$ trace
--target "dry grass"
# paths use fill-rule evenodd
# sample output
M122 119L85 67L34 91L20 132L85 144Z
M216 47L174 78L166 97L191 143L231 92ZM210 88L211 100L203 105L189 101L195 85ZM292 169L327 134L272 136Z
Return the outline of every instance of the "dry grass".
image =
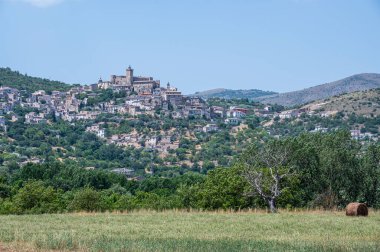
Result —
M370 212L369 217L346 217L344 212L305 211L289 212L283 211L279 214L268 214L264 211L253 210L244 212L195 212L173 211L161 212L143 211L128 213L88 213L14 216L0 216L0 241L5 251L153 251L279 251L380 251L380 213Z
M320 109L322 108L326 111L343 111L350 115L353 111L358 115L370 116L368 115L372 114L375 116L380 116L380 101L379 97L380 93L380 89L376 89L374 90L360 91L342 95L337 97L333 97L322 102L321 101L317 101L304 106L306 108L310 108L311 110ZM317 104L321 104L321 106L317 106Z

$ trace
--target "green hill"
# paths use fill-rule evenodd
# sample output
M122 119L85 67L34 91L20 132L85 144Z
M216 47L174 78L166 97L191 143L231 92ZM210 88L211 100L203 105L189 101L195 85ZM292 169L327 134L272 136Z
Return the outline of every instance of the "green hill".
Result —
M312 111L317 110L328 112L342 112L348 115L354 113L357 115L369 116L373 116L377 117L380 116L380 88L378 89L374 89L354 92L332 97L324 100L319 100L305 105L303 108L307 108Z
M20 90L24 90L27 92L33 92L39 90L44 90L49 93L54 90L62 91L66 91L70 89L71 85L62 82L49 80L44 78L32 77L25 74L22 74L17 71L14 71L9 68L0 68L0 86L6 86L19 89Z

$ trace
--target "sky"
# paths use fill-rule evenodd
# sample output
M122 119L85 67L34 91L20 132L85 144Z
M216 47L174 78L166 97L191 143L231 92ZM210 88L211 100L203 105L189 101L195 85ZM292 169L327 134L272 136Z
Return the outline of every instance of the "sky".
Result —
M72 83L89 84L98 82L99 76L108 81L110 74L123 75L129 65L133 66L135 75L150 76L177 87L186 94L214 88L243 89L257 89L281 92L292 91L340 79L357 73L380 73L380 0L186 0L10 0L0 0L0 67L9 67L22 73Z

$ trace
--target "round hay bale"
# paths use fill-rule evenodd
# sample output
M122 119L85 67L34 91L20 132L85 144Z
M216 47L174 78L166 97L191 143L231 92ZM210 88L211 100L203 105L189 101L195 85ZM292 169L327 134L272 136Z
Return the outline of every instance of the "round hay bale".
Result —
M349 203L346 208L346 215L349 216L368 216L368 209L366 205L367 204L355 202L353 203Z

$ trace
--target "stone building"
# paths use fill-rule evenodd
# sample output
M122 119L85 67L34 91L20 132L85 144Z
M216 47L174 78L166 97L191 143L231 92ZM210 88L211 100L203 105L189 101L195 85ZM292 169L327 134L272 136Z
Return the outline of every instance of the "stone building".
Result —
M133 70L130 65L126 70L126 74L119 76L115 75L111 75L110 81L103 81L101 78L98 83L98 87L102 89L107 89L109 88L121 90L128 90L136 92L138 94L152 94L155 89L160 87L160 80L154 80L153 77L134 76Z
M163 93L163 97L165 101L169 101L174 104L176 104L182 102L183 95L182 94L178 89L170 86L170 82L169 84L168 82L167 87Z

